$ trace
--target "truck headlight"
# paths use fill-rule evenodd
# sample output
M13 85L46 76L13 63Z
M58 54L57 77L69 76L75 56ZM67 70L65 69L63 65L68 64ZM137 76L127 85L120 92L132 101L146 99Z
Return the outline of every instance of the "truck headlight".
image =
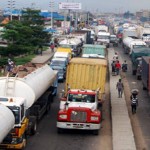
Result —
M99 117L95 116L91 116L91 121L98 121L99 119Z
M12 138L12 142L10 143L14 144L17 144L17 138Z
M67 115L63 114L58 116L62 119L67 119Z

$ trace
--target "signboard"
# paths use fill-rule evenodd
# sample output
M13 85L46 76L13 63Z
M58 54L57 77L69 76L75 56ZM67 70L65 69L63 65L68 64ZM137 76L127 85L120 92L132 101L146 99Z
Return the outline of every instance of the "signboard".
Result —
M64 2L60 2L59 5L59 9L64 9L77 10L81 9L81 3L72 3Z

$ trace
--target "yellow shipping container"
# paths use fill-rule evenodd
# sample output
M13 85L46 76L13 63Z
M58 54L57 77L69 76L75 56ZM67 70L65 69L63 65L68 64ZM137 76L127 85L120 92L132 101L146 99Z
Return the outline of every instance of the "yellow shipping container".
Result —
M66 79L65 92L67 92L68 85L70 89L82 89L97 90L99 87L99 99L102 100L102 97L105 92L105 87L107 68L107 60L105 59L98 59L80 58L73 58L70 62L67 68L67 74Z

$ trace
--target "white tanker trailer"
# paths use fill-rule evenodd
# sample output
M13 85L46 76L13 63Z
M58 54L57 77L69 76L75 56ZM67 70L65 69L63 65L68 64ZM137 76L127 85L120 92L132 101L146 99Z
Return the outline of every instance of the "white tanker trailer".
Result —
M123 39L123 45L124 51L126 54L130 54L131 55L133 49L138 48L146 47L146 43L140 39L137 38L127 37Z
M6 137L6 136L8 133L12 128L15 124L15 119L13 114L10 109L5 106L1 104L0 105L0 123L1 121L0 126L0 143L2 142L4 137Z
M51 103L53 99L53 96L56 95L57 89L57 72L53 70L47 65L43 66L39 68L30 65L25 67L21 66L21 68L17 69L17 73L15 77L0 77L0 104L2 104L3 108L2 110L0 107L0 122L3 122L2 126L0 126L0 131L4 130L3 134L0 133L0 139L3 140L0 145L0 150L1 148L6 149L21 149L25 147L26 143L26 135L29 134L35 134L37 127L37 121L41 119L42 117L50 108ZM4 116L11 122L3 121L3 120L3 109L6 109L7 115ZM14 125L13 123L13 118L15 121ZM6 126L6 128L3 127Z

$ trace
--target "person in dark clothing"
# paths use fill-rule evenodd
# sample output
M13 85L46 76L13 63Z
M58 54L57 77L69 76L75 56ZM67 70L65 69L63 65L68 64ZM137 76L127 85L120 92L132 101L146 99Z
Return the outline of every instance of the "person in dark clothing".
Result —
M114 75L116 71L115 65L115 61L112 61L111 65L112 69L112 74Z
M138 104L138 102L137 93L132 93L130 97L131 101L132 114L136 113L137 108Z
M116 88L118 91L118 98L122 98L123 91L124 87L122 81L121 83L121 79L119 79L119 81L117 83Z
M54 52L54 47L55 47L54 43L51 43L50 47L52 52Z

